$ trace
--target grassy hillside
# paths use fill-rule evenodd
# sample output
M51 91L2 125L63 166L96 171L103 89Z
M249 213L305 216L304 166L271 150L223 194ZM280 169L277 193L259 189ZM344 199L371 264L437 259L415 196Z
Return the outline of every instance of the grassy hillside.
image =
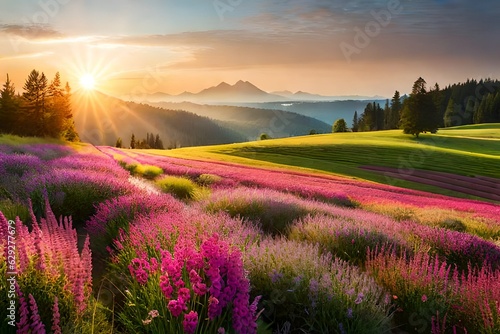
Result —
M500 139L500 123L491 123L489 124L481 124L469 125L457 127L453 127L440 130L440 135L457 136L462 136L480 138L491 138Z
M424 134L418 139L405 135L399 130L358 133L343 133L308 136L199 148L189 148L164 152L168 155L187 158L209 158L255 165L279 165L288 168L303 168L365 179L377 182L394 184L400 186L454 195L454 193L434 187L401 180L389 179L382 174L361 169L362 166L380 166L397 168L403 173L410 173L414 169L429 170L473 177L478 175L496 178L500 178L500 138L494 136L500 130L500 124L458 128L440 131L437 135Z

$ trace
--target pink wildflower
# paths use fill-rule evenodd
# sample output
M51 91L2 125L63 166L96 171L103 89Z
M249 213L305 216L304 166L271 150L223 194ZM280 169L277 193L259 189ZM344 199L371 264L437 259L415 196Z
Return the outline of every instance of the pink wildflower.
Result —
M184 316L183 324L184 332L189 334L193 334L195 333L198 321L198 316L197 312L193 311L190 311L189 313Z
M422 302L426 302L428 299L426 295L425 294L423 295L422 296L421 298Z
M189 276L190 281L192 285L202 282L202 280L198 273L194 270L194 269L190 271Z
M364 296L364 294L363 293L359 293L355 301L355 304L359 304L362 303Z
M187 308L185 304L182 300L170 300L167 307L171 313L174 317L177 317L181 315L183 311L187 310Z
M28 304L21 291L17 291L20 298L20 310L19 308L20 317L19 321L16 325L18 332L23 333L28 333L29 331L29 311Z
M175 283L176 288L179 289L183 288L185 287L185 283L180 277Z
M131 276L135 277L138 283L142 285L146 284L148 279L148 274L145 269L150 270L150 266L148 261L142 259L136 258L134 258L128 267L130 272Z
M220 309L218 308L219 300L216 298L212 296L209 297L208 315L210 320L212 320L217 317L220 313Z
M58 304L58 299L59 298L55 297L54 305L52 311L53 311L52 322L52 326L51 328L54 334L61 334L62 332L60 326L60 314Z
M159 267L159 264L157 259L153 257L153 258L150 259L150 270L149 268L150 273L152 273L156 272Z
M160 288L166 299L171 299L173 291L173 287L170 285L170 281L169 280L168 275L164 275L160 276Z
M198 296L202 296L206 294L207 292L207 288L206 284L202 283L197 283L193 286L193 290Z
M184 301L185 303L189 302L190 298L190 290L187 288L180 288L178 292L178 299Z
M29 294L29 298L31 313L31 328L33 333L45 333L45 327L41 320L40 316L38 312L38 308L36 302L34 298L31 294Z

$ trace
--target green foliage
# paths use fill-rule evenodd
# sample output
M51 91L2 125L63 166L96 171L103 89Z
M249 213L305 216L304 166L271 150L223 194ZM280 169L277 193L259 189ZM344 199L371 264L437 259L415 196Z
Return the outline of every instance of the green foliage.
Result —
M378 103L372 102L374 103L368 103L363 113L358 121L358 131L369 131L384 130L384 111Z
M51 207L56 217L63 216L67 217L71 216L74 226L78 228L82 226L87 219L95 213L95 205L109 199L121 195L125 195L126 189L115 189L112 185L100 184L84 180L81 182L69 182L58 185L47 184L47 192ZM44 190L39 188L32 192L30 197L33 204L33 209L37 217L42 217L45 210Z
M267 140L272 138L266 133L262 133L259 137L260 140Z
M332 224L325 224L324 220L333 219L328 217L323 217L319 219L309 216L292 227L289 236L290 240L304 241L319 245L319 248L325 253L329 252L335 256L355 265L362 267L366 260L367 250L389 244L393 245L398 242L391 239L386 235L377 231L366 230L359 226L353 226L352 222L347 221L339 223L334 221ZM396 248L402 249L401 245Z
M262 295L263 319L281 328L288 322L297 333L342 333L341 327L348 333L380 333L389 332L391 318L388 314L388 303L384 301L382 290L356 268L336 258L332 258L329 254L321 254L318 247L311 244L279 239L271 241L267 239L252 248L247 254L245 264L255 295ZM355 301L363 290L363 301Z
M467 230L467 226L461 221L457 219L447 219L441 222L440 222L439 226L447 229L456 231L460 232L464 232Z
M143 177L152 180L159 176L159 175L163 174L163 170L159 167L152 165L144 165L136 162L128 164L122 160L118 160L119 165L125 169L130 172L131 175Z
M123 143L121 138L119 137L116 142L115 147L120 148L124 147L123 146Z
M460 106L455 104L454 100L451 98L446 109L444 116L444 126L447 127L459 126L463 124L464 121L461 115L463 115L463 111L461 110Z
M131 136L130 147L131 149L135 149L136 147L136 141L135 136L133 133Z
M144 139L140 140L136 140L134 135L134 148L141 149L164 149L163 141L160 138L159 134L156 135L156 137L151 133L147 133L147 137Z
M237 194L227 194L211 200L204 206L207 211L212 213L217 212L226 212L232 217L240 217L257 224L261 227L264 233L275 235L283 234L287 234L290 225L297 219L304 217L312 212L305 208L293 203L288 203L281 201L268 198L253 197Z
M31 220L28 208L24 205L18 202L13 201L9 199L0 200L0 210L8 220L15 220L18 216L21 221L25 222L29 222ZM1 189L0 191L0 199L1 197Z
M426 87L426 83L424 79L420 78L413 85L412 93L409 98L405 100L401 117L401 125L405 134L412 134L418 138L420 133L427 132L436 133L439 125L438 113L434 102L431 95L427 94Z
M386 122L387 126L386 125L386 129L397 129L399 128L400 118L400 114L402 107L400 92L396 90L394 95L391 101L390 113L389 118Z
M354 114L352 124L352 132L358 132L359 128L359 121L357 111L355 111Z
M198 188L194 182L189 179L182 177L168 176L156 181L156 183L160 188L163 192L171 194L180 199L185 200L192 200L196 196L196 192Z
M347 132L347 125L344 119L339 119L335 121L332 127L332 132L334 133L343 132Z
M71 89L67 83L64 89L61 85L61 79L58 71L53 80L49 83L44 73L33 70L28 77L23 87L24 91L21 97L15 94L15 90L8 77L2 93L0 104L0 120L3 126L0 126L0 131L21 135L58 138L74 141L79 140L74 124L70 101L71 93Z
M219 183L222 179L220 176L212 174L200 174L196 180L197 183L202 186L210 186L214 184Z
M133 174L138 175L150 180L154 179L160 175L163 174L163 170L159 167L152 165L147 165L139 164L137 165L136 165L133 171Z
M20 99L16 96L16 92L14 84L10 80L8 73L7 75L7 79L0 93L0 133L13 133L16 128L16 120L19 116L20 103Z

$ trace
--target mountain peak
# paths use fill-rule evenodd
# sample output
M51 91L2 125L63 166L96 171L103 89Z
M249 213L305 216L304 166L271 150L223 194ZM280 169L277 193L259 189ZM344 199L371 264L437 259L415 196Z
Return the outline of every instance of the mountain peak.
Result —
M222 82L218 85L215 87L222 88L227 88L232 86L227 83L223 81L224 82Z

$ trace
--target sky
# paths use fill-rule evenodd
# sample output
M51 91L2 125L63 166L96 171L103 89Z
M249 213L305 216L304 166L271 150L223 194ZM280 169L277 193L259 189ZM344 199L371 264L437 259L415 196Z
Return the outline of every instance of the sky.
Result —
M0 4L0 83L4 83L7 72L19 91L32 68L43 72L50 78L59 70L64 81L69 81L73 89L79 89L79 78L88 73L95 78L98 89L110 94L135 98L160 91L175 95L187 91L196 92L224 81L233 85L238 80L249 81L266 91L304 91L326 95L392 96L395 90L409 92L415 79L422 77L431 85L437 82L442 86L472 78L500 78L500 2L496 0L471 1L465 0L218 0L2 0Z

